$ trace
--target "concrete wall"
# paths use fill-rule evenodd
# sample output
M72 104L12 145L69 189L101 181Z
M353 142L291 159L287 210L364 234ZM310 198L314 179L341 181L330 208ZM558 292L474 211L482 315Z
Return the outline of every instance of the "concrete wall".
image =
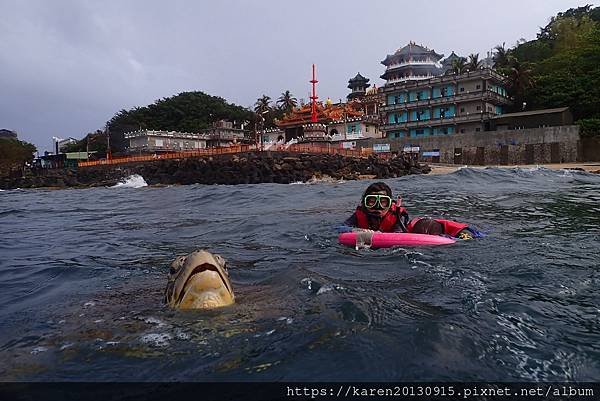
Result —
M581 139L579 149L580 161L600 161L600 136L596 136L594 137L585 137Z
M458 124L457 127L457 132L459 133L463 133L464 131L464 134L471 133L478 135L482 132L478 132L483 130L483 124L480 122L476 122L474 123ZM479 131L476 130L479 128Z
M370 147L374 144L389 143L392 151L401 151L406 146L419 146L421 151L440 150L440 163L499 165L506 164L529 164L567 162L573 162L582 160L579 130L578 126L562 126L508 131L487 131L416 138L407 138L367 140L358 142L358 147Z
M456 107L457 107L457 115L459 116L463 116L475 114L481 114L482 110L477 110L477 106L482 107L483 103L480 99L475 101L463 102L458 103Z
M457 94L463 94L473 92L481 92L483 87L483 80L481 79L476 79L478 80L466 81L460 82L458 85L458 90ZM461 88L464 88L464 91L461 91ZM479 85L479 88L477 88L477 85Z

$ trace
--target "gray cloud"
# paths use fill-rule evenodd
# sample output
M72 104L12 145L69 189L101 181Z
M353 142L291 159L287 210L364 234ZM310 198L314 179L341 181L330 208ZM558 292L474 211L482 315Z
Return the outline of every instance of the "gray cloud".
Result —
M551 16L570 7L586 5L585 1L556 0L522 1L423 1L419 3L404 1L313 0L298 2L276 0L254 1L233 0L213 1L38 1L0 0L0 127L16 130L22 139L32 142L41 150L50 149L51 136L82 138L85 133L99 128L119 110L148 104L159 98L190 90L201 90L244 106L251 106L263 93L275 98L288 89L298 98L308 98L311 63L317 64L320 98L345 99L347 80L359 71L379 87L383 66L378 62L412 39L447 55L453 50L461 54L479 52L482 56L494 46L503 42L511 46L521 37L532 39Z

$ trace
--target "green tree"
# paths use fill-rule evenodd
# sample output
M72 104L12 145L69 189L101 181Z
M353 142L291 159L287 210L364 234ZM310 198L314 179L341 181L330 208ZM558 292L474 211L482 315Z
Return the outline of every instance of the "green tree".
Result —
M11 138L0 138L0 175L5 175L9 170L23 167L25 163L31 162L34 158L34 154L37 150L33 144L15 139Z
M466 64L464 58L461 57L452 61L452 72L456 74L461 74L465 72L466 72Z
M514 106L517 110L522 107L522 104L526 97L528 90L534 85L531 76L531 69L526 65L514 59L510 67L508 77L508 91L514 98Z
M256 113L261 114L267 112L271 110L271 99L268 95L264 95L256 100L254 110Z
M123 151L128 144L124 137L124 133L143 129L188 132L200 132L208 127L214 122L220 120L227 120L232 121L239 125L245 121L253 121L254 113L243 107L228 103L223 98L209 95L199 91L193 92L184 92L174 96L157 100L153 104L142 107L136 107L130 110L120 110L107 123L111 144L111 148L113 152Z
M551 18L550 22L540 30L537 39L519 44L508 51L514 59L509 62L510 69L502 70L508 77L509 92L515 98L514 109L520 109L522 102L526 102L528 108L551 108L569 106L576 120L600 118L600 44L600 7L585 6L570 9Z
M475 71L481 68L482 64L482 63L479 59L479 54L470 54L468 57L468 63L466 64L466 68L470 71Z
M500 71L509 68L511 63L514 58L509 50L505 49L505 43L503 42L501 46L497 45L494 49L493 62L494 60L494 68Z
M280 108L281 109L286 112L290 112L297 104L297 99L291 94L289 90L284 91L277 101L277 103Z
M600 118L600 70L600 25L596 23L593 31L582 34L579 45L573 48L558 51L555 55L537 64L534 70L536 82L536 86L529 94L528 99L539 108L569 106L576 119Z
M83 139L75 143L66 145L65 152L95 152L97 157L105 157L107 148L107 137L106 133L101 130L96 130L95 132L91 132L86 135ZM110 148L113 148L112 143Z

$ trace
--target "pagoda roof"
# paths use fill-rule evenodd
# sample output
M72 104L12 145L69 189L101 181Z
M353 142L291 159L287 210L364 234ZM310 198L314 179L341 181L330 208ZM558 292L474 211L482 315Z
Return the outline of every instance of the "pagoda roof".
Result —
M457 60L461 59L465 60L465 58L463 57L458 56L453 50L450 55L448 57L441 61L442 65L452 65L453 60Z
M442 58L444 54L439 54L435 52L435 51L421 45L417 45L417 44L413 42L409 42L407 45L399 49L392 55L387 55L385 59L381 63L387 66L395 60L405 58L405 56L410 56L429 55L438 60Z
M371 79L366 78L359 73L357 73L357 75L353 78L352 78L348 81L349 83L358 82L365 82L365 83L369 81Z

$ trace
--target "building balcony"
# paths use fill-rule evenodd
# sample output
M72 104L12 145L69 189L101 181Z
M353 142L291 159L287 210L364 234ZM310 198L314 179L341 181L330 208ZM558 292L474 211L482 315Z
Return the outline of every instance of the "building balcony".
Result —
M363 121L369 123L375 124L379 124L381 123L381 119L380 115L365 115L367 116L363 116Z
M411 81L420 81L429 79L433 77L432 75L411 75L413 76L399 78L395 79L388 79L386 84L390 84L401 83Z
M393 82L389 81L381 89L383 93L389 93L404 89L412 89L415 87L425 85L436 85L448 83L454 83L466 81L478 78L492 80L499 83L503 83L507 78L492 69L488 68L468 72L461 74L454 74L435 76L425 81L421 80L411 86L409 82Z
M140 137L155 137L159 138L180 139L184 139L201 140L210 138L208 134L198 133L187 133L172 131L164 131L142 130L130 132L124 134L124 139L130 139Z
M209 139L226 140L239 140L244 138L244 134L242 133L211 133L208 135Z
M446 104L478 100L492 102L496 104L510 104L511 100L508 98L490 90L485 91L477 90L478 91L464 92L455 95L419 100L415 100L408 102L382 106L379 108L383 112L389 112L399 110L405 110Z
M420 128L442 126L456 124L460 123L477 122L490 118L496 115L495 113L485 112L481 112L479 113L474 113L466 115L456 116L417 121L411 121L399 123L389 123L381 126L380 129L384 131L400 130L404 130L416 128Z
M340 133L331 136L331 140L334 141L347 140L351 140L364 139L365 137L362 132L363 131L357 131L359 132L348 133L344 135L345 134L338 134Z
M422 61L418 61L414 60L401 62L399 63L389 64L386 69L391 70L400 67L414 65L430 65L434 67L441 67L441 66L437 61L432 59L427 59L429 60Z

